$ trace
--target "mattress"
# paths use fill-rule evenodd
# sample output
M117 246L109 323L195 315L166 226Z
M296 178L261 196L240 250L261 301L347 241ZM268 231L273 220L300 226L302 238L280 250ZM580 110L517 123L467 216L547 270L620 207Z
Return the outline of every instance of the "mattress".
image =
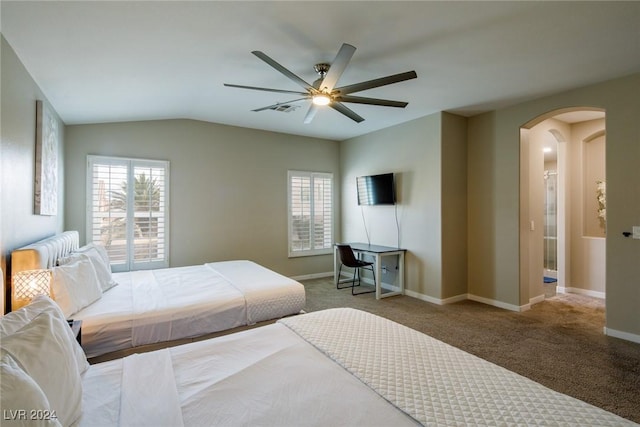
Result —
M116 273L112 274L118 285L104 293L102 298L74 315L74 319L82 320L82 343L88 358L111 352L154 343L194 337L298 313L305 307L305 288L297 282L250 261L239 260L184 267Z
M83 377L83 414L78 425L198 425L369 425L373 426L446 425L588 425L611 426L636 425L629 421L573 398L551 390L526 378L413 330L385 319L354 309L333 309L283 319L274 324L222 337L92 365Z

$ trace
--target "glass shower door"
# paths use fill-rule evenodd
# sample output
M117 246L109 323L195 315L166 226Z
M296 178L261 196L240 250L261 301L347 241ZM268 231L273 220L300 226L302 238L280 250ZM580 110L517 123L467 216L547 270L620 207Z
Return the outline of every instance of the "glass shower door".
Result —
M544 221L544 277L557 278L557 171L553 170L544 170L545 192Z

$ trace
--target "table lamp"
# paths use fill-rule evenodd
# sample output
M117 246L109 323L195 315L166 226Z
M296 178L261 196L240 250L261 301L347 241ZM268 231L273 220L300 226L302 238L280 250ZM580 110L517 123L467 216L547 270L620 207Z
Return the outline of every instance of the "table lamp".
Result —
M50 295L51 273L48 269L39 269L35 270L28 270L17 272L12 275L12 300L11 309L14 311L28 304L35 296L43 294L48 296Z

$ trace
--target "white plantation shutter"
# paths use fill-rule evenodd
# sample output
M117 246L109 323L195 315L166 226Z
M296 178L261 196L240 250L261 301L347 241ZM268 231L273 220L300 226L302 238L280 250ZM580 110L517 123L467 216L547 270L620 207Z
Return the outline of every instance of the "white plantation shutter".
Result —
M92 156L88 156L87 193L87 241L104 246L108 251L113 271L125 271L151 268L168 267L168 196L169 162L160 161Z
M313 243L314 249L331 249L333 244L332 209L332 177L325 177L316 175L313 180L314 192L314 201L313 205L314 213L313 221L314 227L314 241Z
M321 173L297 171L289 171L288 175L289 227L289 257L331 253L333 241L333 175L329 173Z
M122 196L116 192L127 184L128 178L128 161L119 159L100 159L89 156L87 181L88 185L87 242L92 242L104 246L107 250L113 267L125 265L128 259L128 249L126 244L127 230L128 201L118 196Z

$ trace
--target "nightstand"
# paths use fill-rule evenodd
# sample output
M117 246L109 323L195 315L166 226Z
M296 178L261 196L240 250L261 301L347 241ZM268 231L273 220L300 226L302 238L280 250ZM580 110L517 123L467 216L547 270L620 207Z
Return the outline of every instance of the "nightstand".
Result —
M81 345L81 333L82 321L80 320L74 320L70 319L72 320L67 320L67 321L73 332L79 344Z

